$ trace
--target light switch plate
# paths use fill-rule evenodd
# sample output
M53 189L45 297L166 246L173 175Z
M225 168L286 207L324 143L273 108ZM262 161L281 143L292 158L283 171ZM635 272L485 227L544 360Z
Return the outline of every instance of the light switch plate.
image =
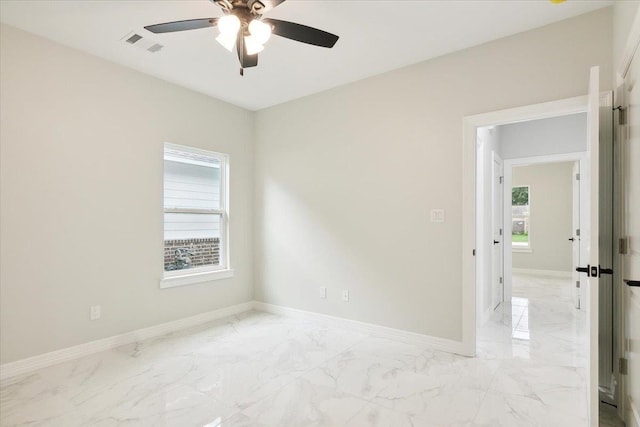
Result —
M96 320L100 319L101 315L101 307L100 305L90 306L90 320Z

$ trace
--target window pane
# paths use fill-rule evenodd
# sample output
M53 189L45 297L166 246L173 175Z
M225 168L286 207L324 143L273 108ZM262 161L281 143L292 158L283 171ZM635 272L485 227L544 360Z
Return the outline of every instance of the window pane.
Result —
M528 247L529 245L530 208L529 203L529 186L512 187L512 245L515 247Z
M164 266L165 271L179 270L198 267L220 265L220 235L221 215L217 214L165 213Z
M198 162L197 164L180 161L168 160L165 156L164 167L164 208L171 208L220 209L221 184L220 173L220 163L218 159L211 159L211 163Z
M164 213L164 236L165 240L187 239L220 238L220 222L221 216L218 214L204 214L182 213Z
M525 186L519 187L512 187L512 206L522 206L529 205L529 187Z

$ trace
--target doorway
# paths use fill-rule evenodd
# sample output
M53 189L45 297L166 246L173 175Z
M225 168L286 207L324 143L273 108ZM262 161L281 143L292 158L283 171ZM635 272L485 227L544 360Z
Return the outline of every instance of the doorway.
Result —
M483 324L502 302L510 302L512 297L512 268L514 256L521 259L532 258L537 260L537 265L519 265L521 269L547 270L570 278L580 259L580 229L589 229L588 215L584 216L584 225L571 224L580 220L579 210L589 210L587 197L580 199L579 191L588 192L588 180L576 180L575 190L571 176L579 178L579 173L572 174L572 168L585 170L583 177L587 177L589 171L586 153L586 112L573 110L554 116L478 127L476 141L476 214L474 246L476 261L476 320L478 324ZM564 163L563 193L558 194L556 185L548 181L547 173L543 171L537 198L540 215L546 219L544 228L551 228L556 232L538 234L541 238L534 252L535 232L531 234L531 224L529 216L529 186L524 183L521 192L520 206L512 207L513 169L527 165L536 169L539 165ZM554 204L562 203L566 210L564 228L556 226L556 222L547 212L554 206L549 204L549 193L556 194ZM573 281L572 297L576 306L586 295L580 295L579 278ZM563 253L564 264L558 261L558 253Z
M600 303L607 303L607 298L600 298L600 294L611 292L602 286L607 280L601 280L602 275L611 274L611 267L600 263L612 259L613 247L605 232L609 228L606 218L611 218L611 205L603 195L614 195L609 176L614 167L605 160L613 157L606 153L612 146L612 108L611 93L601 94L598 90L598 67L593 67L590 74L589 96L575 98L473 116L465 117L463 154L465 167L463 177L465 184L463 198L463 246L470 256L463 256L463 297L467 311L463 312L463 341L468 355L478 355L485 351L475 328L492 315L493 310L487 310L492 294L485 285L491 282L492 261L490 245L494 242L486 240L491 231L491 218L485 219L491 212L486 203L488 196L484 185L479 185L482 176L490 176L486 152L489 147L498 147L505 161L504 186L511 190L509 161L514 160L505 154L500 136L501 126L530 123L542 119L555 119L587 113L587 140L585 152L576 151L553 154L554 159L548 159L549 154L537 152L522 157L528 162L570 161L579 162L579 196L572 197L572 205L580 205L580 214L574 219L581 225L566 236L573 244L579 235L579 247L571 258L573 263L580 262L580 282L570 304L575 312L580 311L586 316L586 333L583 365L587 367L587 412L589 425L598 425L598 403L615 382L602 383L603 378L609 379L613 370L611 364L616 358L615 349L619 345L613 341L613 348L604 346L602 322L615 307L600 307ZM526 308L515 308L512 292L512 261L510 247L503 243L504 269L503 306L511 310L511 322L517 317L525 318ZM511 206L510 202L504 203L505 235L510 235ZM526 145L535 150L545 147L544 140ZM513 336L503 337L502 345L511 340ZM606 333L613 336L613 330L607 325ZM503 319L507 321L503 308ZM603 319L598 315L605 312ZM605 224L604 231L598 231ZM466 168L475 164L476 168Z
M505 298L512 296L514 271L518 273L529 273L566 278L570 290L572 305L577 309L587 309L583 303L587 299L585 282L576 270L582 260L586 260L584 234L588 235L590 200L588 191L589 165L586 151L579 151L571 153L554 154L505 160L505 185L510 191L505 192L504 198L505 208L504 213L506 234L511 237L512 244L505 249L504 256ZM527 187L526 205L523 200L514 200L514 189ZM531 210L537 215L532 218Z
M480 197L476 173L480 171L479 165L481 157L479 128L497 126L578 114L587 112L587 152L585 169L581 168L581 177L585 177L586 191L581 192L580 205L587 203L586 215L580 215L581 231L580 259L582 263L589 262L588 266L580 266L581 276L585 283L580 295L587 321L586 351L587 381L587 412L589 425L597 425L598 415L598 375L599 357L598 338L600 275L608 272L600 264L599 219L602 206L598 196L604 191L612 191L600 187L600 172L607 169L602 167L599 142L602 137L609 138L607 127L600 124L599 116L610 119L612 113L611 94L601 95L598 88L599 68L594 66L590 72L588 96L574 98L466 117L464 121L463 168L463 256L463 298L465 311L463 311L463 342L466 354L473 356L482 352L481 343L477 340L476 327L485 315L480 304L488 302L482 288L475 286L482 283L482 276L487 275L482 258L486 262L491 253L485 246L486 239L480 240L480 233L476 234L483 225L483 206L479 203ZM504 300L511 300L508 284L504 283ZM544 147L544 141L537 141L529 147L539 148ZM510 268L509 263L504 263L505 270ZM509 256L509 251L505 251L505 258ZM511 186L505 182L506 188Z
M505 169L509 170L511 186L505 189L504 201L507 205L505 212L506 220L504 225L511 252L511 269L505 269L512 273L523 273L545 275L564 278L570 283L573 273L579 265L580 227L579 223L580 211L579 203L574 204L574 199L580 200L580 191L579 182L579 173L573 171L579 168L580 160L516 165L507 160ZM573 307L579 308L579 299L575 291L580 286L574 283L570 292ZM513 283L512 276L506 281ZM576 157L580 157L581 153L576 153Z
M577 289L573 280L573 245L579 253L580 240L573 237L580 227L574 229L574 199L589 201L574 194L574 170L583 166L588 172L586 150L586 113L576 113L551 118L494 125L478 128L477 194L484 195L476 201L479 215L475 222L482 227L488 216L490 228L478 228L477 245L477 296L489 296L482 318L477 324L477 353L479 358L494 358L500 362L491 391L515 406L530 401L523 399L510 402L512 394L523 394L540 402L555 400L574 403L557 412L541 404L538 422L542 425L587 425L587 380L578 374L586 363L587 347L586 310L576 309ZM548 148L563 149L565 153L531 151L531 140L550 139L550 135L542 135L539 128L558 135L563 141L552 141ZM572 126L580 131L572 138L557 128ZM553 386L537 388L540 381ZM578 201L576 219L580 218ZM567 147L572 150L579 149L583 151L568 152ZM491 269L491 276L482 272ZM491 157L491 163L485 162L486 157ZM499 289L499 275L503 280ZM543 408L549 412L542 416Z

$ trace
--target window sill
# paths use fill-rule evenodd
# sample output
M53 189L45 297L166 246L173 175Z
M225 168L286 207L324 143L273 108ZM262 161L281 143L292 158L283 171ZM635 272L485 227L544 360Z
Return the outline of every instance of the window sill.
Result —
M165 277L160 280L160 288L163 289L194 284L211 281L219 280L234 277L234 270L230 269L222 270L203 272L193 273L176 276Z
M517 253L531 253L534 251L530 248L526 247L514 247L516 246L512 247L512 252Z

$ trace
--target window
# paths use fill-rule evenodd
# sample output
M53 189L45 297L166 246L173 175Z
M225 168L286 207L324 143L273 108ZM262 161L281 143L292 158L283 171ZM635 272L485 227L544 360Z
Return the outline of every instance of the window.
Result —
M530 190L529 186L517 186L512 188L512 246L514 249L527 250L531 249L530 238Z
M164 273L161 287L170 287L227 277L231 276L229 268L228 256L227 169L227 156L198 149L170 144L165 144L164 149Z

